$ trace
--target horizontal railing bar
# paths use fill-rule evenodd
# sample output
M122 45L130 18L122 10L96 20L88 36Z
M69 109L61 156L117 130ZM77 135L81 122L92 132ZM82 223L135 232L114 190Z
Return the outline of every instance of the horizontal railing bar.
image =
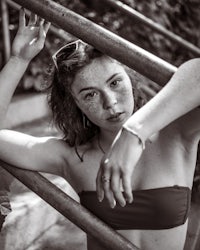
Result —
M6 163L0 160L0 166L1 166L39 196L58 211L67 218L79 227L84 231L92 236L101 244L106 247L110 250L138 250L138 248L131 243L113 229L109 227L80 204L74 200L61 190L53 184L43 176L37 172L28 170L21 169L14 166Z
M161 34L165 37L166 37L172 41L175 42L192 53L197 56L200 56L200 48L199 48L193 44L187 41L181 37L168 30L164 27L147 17L142 14L129 6L120 1L116 0L103 0L104 2L108 4L112 7L118 10L123 13L128 17L132 18L135 21L144 25Z
M92 45L104 53L116 59L126 65L134 69L138 72L162 86L169 80L177 68L156 56L133 44L115 34L100 26L77 14L61 5L50 0L13 0L25 8L30 9L34 12L40 16L64 29L66 31Z

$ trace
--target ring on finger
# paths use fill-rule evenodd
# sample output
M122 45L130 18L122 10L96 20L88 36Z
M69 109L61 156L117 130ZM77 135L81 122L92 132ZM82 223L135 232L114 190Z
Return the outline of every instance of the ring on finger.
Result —
M101 177L101 179L103 183L110 182L110 179L108 178L104 175Z

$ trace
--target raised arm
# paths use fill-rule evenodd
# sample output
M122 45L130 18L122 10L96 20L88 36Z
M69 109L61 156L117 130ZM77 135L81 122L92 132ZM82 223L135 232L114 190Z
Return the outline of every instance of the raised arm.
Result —
M160 130L178 118L182 116L200 105L200 58L196 58L198 59L193 59L181 65L177 71L172 77L166 86L153 98L142 108L131 117L123 126L129 128L136 131L143 141L146 141L151 135ZM198 119L197 117L198 127L199 125Z
M26 26L25 12L21 8L19 16L19 28L16 36L13 42L11 56L9 60L2 70L0 74L0 128L2 128L6 113L14 92L20 80L28 66L31 60L40 52L44 45L46 34L50 25L49 23L45 23L43 19L38 18L35 14L31 14L28 24Z
M47 32L49 24L44 25L42 19L38 28L31 29L30 25L35 25L36 21L37 21L36 16L32 14L27 27L25 21L25 15L23 10L20 10L19 23L19 27L18 32L12 46L12 54L9 60L0 73L0 129L2 129L8 107L18 83L25 71L30 61L42 48L44 44L45 34ZM8 192L11 179L10 177L6 175L4 170L0 166L0 231L6 215L10 212L10 206L8 196ZM1 156L5 156L5 148L1 140L0 147L4 149L4 151L0 150L0 158L3 159ZM10 150L10 156L12 153ZM9 148L9 145L6 146ZM7 154L8 158L8 151Z
M114 200L110 198L112 192L118 202L124 206L126 202L125 199L126 197L130 203L132 199L131 177L135 167L142 153L145 142L149 137L163 128L173 121L199 106L200 104L200 59L193 59L180 66L179 68L165 87L153 98L144 106L133 115L123 126L123 128L119 133L113 143L109 151L102 160L97 179L97 190L100 201L104 196L104 192L111 205L114 204ZM113 171L119 175L123 185L125 196L124 198L120 191L120 188L111 174ZM101 182L102 175L105 175L111 178L110 185L103 186ZM198 127L200 132L200 111L196 121L193 121L193 129ZM185 133L189 133L189 131L185 131Z
M27 24L26 23L25 14L22 8L19 15L19 28L12 46L12 53L11 57L3 69L0 74L0 148L0 159L16 166L33 170L59 174L61 168L55 166L62 166L64 163L62 156L64 146L61 140L54 138L38 138L17 132L4 129L3 123L5 119L6 113L14 92L18 84L18 83L30 62L42 49L44 45L46 34L51 23L46 23L43 19L39 18L35 14L31 14L30 18Z

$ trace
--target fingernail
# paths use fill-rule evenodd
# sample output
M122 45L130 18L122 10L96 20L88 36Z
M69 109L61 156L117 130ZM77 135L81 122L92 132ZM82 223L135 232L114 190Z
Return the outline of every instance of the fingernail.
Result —
M114 208L116 206L116 202L115 199L111 205L111 208Z
M99 202L102 202L103 198L102 197L98 197Z
M133 198L130 198L128 202L131 203L133 202Z
M126 206L126 202L124 202L120 204L123 208L124 207Z

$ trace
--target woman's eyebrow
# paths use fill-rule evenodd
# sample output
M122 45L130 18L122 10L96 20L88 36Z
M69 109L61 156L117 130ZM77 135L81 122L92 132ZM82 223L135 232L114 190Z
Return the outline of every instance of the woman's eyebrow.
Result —
M83 92L84 91L94 89L93 87L86 87L81 89L80 89L79 93Z
M115 76L119 75L119 73L114 73L113 75L106 80L106 84L107 83L112 80Z
M112 79L118 75L120 74L118 73L114 73L113 75L106 80L106 84L107 83L112 80ZM90 90L95 88L93 87L86 87L81 89L80 88L79 93L80 93L84 91Z

